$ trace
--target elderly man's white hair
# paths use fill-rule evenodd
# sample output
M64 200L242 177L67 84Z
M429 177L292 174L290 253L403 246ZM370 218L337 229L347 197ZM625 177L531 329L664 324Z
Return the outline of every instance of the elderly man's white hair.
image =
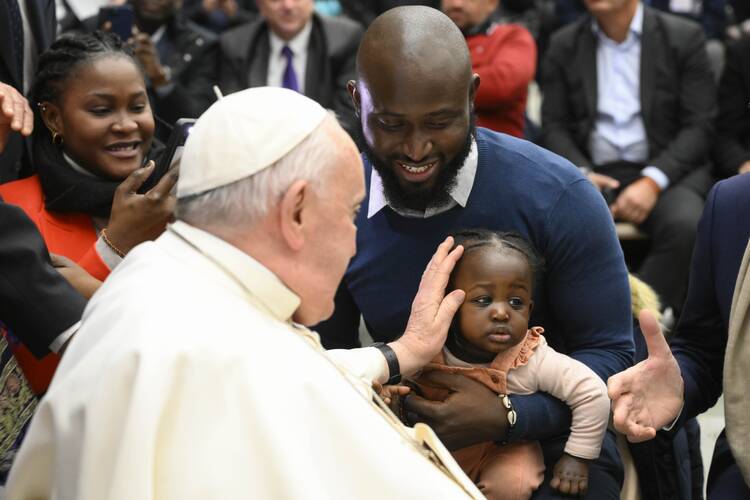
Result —
M234 227L251 227L265 217L273 204L279 201L291 184L298 180L308 180L312 188L322 192L339 155L335 137L335 133L345 133L331 112L310 135L304 139L288 153L270 166L250 176L230 184L193 196L178 199L175 212L176 218L199 227L220 227L228 229Z

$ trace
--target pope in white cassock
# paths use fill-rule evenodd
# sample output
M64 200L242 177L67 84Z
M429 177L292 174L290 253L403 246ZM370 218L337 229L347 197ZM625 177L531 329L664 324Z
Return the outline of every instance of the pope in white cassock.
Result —
M300 325L313 325L332 314L335 290L355 249L354 216L364 195L363 168L356 147L332 116L308 98L284 89L256 88L233 94L215 103L196 123L185 146L177 192L176 222L157 240L135 247L90 301L80 329L63 358L47 395L40 405L8 480L8 499L130 500L167 499L425 499L482 497L430 431L423 426L407 430L373 394L372 386L416 371L440 350L452 317L464 296L460 290L443 297L449 273L462 251L449 252L452 240L443 243L426 269L405 334L391 345L344 351L323 351L317 335Z

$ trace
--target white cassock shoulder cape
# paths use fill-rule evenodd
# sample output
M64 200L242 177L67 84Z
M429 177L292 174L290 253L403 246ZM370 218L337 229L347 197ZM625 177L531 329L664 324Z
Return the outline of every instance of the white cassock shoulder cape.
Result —
M479 493L462 478L455 479L433 464L372 402L368 384L385 363L375 349L334 352L331 357L319 348L315 334L294 328L289 320L299 301L277 278L257 262L220 240L179 222L155 242L141 245L128 256L89 303L80 329L62 360L48 393L40 405L8 481L8 499L120 500L259 499L421 499L462 498Z

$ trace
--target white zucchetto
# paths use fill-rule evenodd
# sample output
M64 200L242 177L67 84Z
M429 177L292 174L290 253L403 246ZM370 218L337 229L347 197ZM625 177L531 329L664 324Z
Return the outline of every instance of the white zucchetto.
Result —
M182 198L203 193L250 176L270 166L283 157L315 130L327 116L327 111L317 103L301 94L283 88L257 87L231 94L215 102L196 122L189 134L181 160L180 173L177 185L177 197Z

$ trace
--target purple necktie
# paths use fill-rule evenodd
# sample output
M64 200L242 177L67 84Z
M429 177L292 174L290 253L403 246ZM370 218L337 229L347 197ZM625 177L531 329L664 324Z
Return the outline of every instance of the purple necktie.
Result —
M294 52L287 46L282 47L282 55L287 59L287 65L283 77L282 87L298 92L299 92L299 87L296 73L293 66Z

